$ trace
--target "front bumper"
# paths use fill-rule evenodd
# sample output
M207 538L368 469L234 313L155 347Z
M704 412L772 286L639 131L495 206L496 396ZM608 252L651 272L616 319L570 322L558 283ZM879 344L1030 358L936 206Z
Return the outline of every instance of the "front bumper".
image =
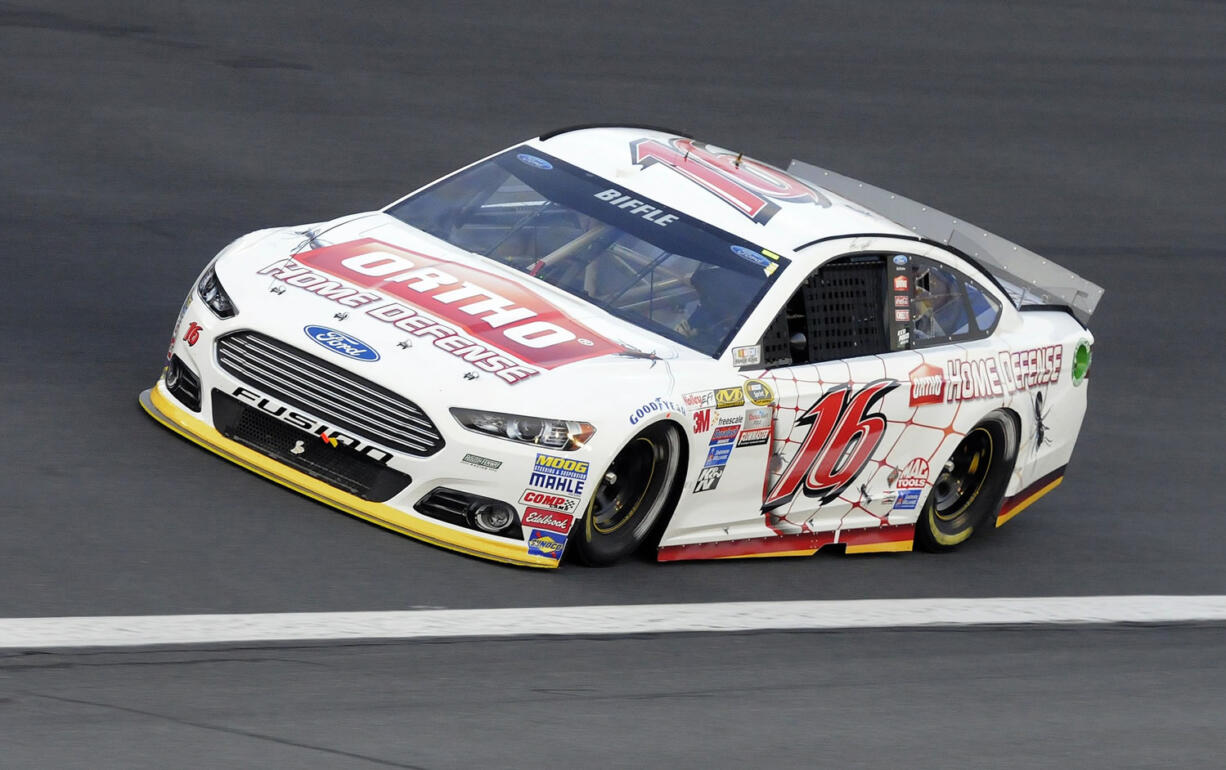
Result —
M224 458L295 491L349 514L394 531L443 548L486 559L523 566L546 568L558 567L559 559L529 554L527 543L495 540L448 527L423 517L407 513L389 505L368 501L320 481L280 462L225 437L213 427L180 407L164 391L164 382L160 380L157 386L140 394L140 404L149 415L171 430Z

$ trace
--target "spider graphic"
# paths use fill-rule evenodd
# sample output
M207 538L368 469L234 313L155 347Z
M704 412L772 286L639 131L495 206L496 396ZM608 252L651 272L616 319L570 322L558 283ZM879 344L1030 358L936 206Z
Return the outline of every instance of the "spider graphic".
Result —
M1046 419L1050 413L1050 406L1044 411L1044 395L1042 391L1037 391L1034 397L1033 404L1035 424L1033 440L1034 451L1037 452L1040 447L1053 443L1051 439L1047 434L1049 429L1046 423Z

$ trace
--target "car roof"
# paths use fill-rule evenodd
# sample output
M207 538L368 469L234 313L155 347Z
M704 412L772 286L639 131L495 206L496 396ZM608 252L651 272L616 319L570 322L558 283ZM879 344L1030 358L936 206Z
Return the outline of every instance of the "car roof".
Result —
M689 137L683 133L647 127L623 126L597 126L550 132L529 143L545 152L606 179L628 192L645 196L771 250L795 258L794 250L819 239L867 233L915 237L908 229L878 213L766 163ZM744 208L760 204L764 207L755 213Z

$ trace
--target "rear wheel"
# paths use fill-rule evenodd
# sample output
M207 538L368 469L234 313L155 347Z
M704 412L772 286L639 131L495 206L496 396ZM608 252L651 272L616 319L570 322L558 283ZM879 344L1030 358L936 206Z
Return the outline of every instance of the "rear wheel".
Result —
M1016 423L1007 415L996 411L977 425L966 435L947 461L934 483L916 524L915 545L927 551L949 550L970 538L976 529L998 511L1015 461L1018 443Z
M681 437L676 429L666 424L656 424L640 432L619 453L603 475L581 522L574 545L579 559L588 565L608 565L634 552L643 544L669 507L675 502L681 455Z

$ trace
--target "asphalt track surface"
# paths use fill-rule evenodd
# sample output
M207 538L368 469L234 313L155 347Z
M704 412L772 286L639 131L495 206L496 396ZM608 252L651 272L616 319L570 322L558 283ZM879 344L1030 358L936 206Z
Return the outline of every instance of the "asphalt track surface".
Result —
M56 3L0 3L0 393L4 394L0 448L0 617L383 610L804 599L1226 593L1225 525L1221 501L1226 259L1226 9L1216 2L738 4L723 0L684 7L629 3ZM924 200L1049 256L1108 289L1091 325L1097 337L1087 420L1065 484L996 533L947 556L915 554L528 571L487 564L407 540L318 505L205 453L154 424L136 407L136 394L156 379L177 307L203 262L241 232L375 208L481 154L554 127L599 120L667 124L771 162L804 159ZM425 767L546 764L721 766L737 764L1008 766L1220 766L1226 675L1221 627L738 635L16 656L0 660L0 766L285 765L332 767L379 762Z

